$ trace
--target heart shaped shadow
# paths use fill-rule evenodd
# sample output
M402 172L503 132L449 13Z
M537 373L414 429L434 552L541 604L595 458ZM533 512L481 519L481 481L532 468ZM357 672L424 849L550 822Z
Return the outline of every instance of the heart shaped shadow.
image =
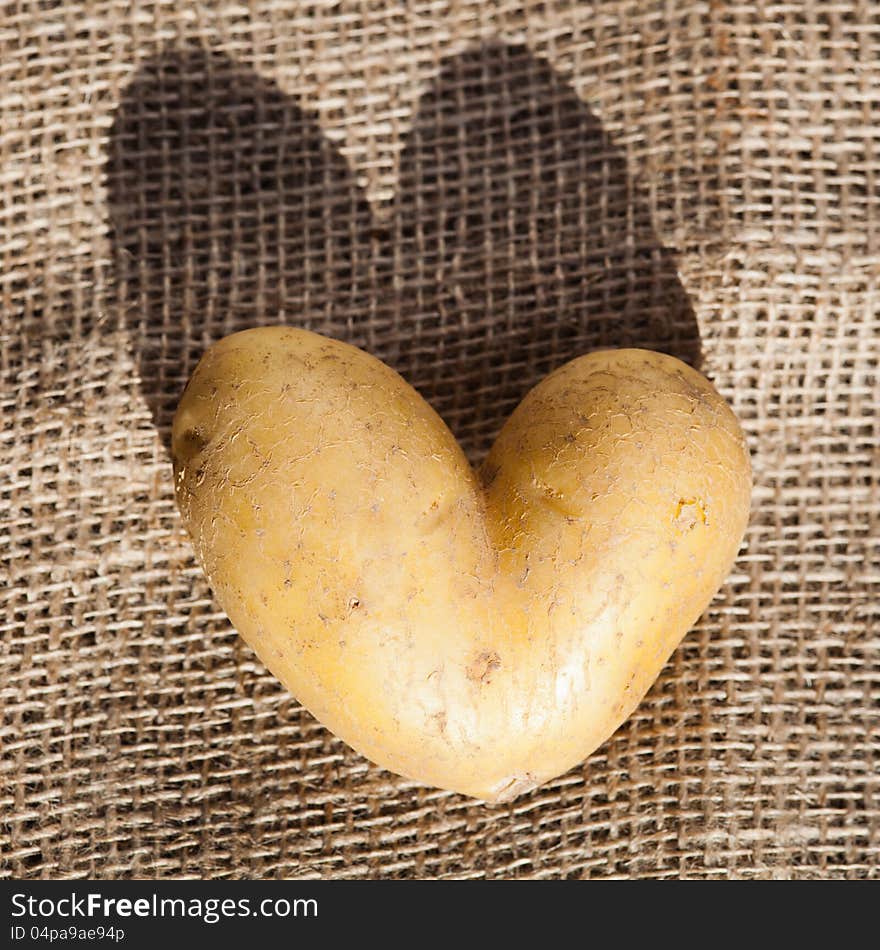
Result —
M271 83L222 54L197 48L169 51L142 66L122 98L112 127L107 167L117 292L133 337L142 384L159 432L167 446L175 403L198 358L210 343L237 329L285 321L360 345L399 370L438 410L473 459L483 453L523 394L556 366L597 347L638 346L665 351L699 366L701 341L693 308L677 274L673 255L657 238L644 192L630 173L624 154L564 80L522 46L488 43L446 60L420 105L402 151L397 194L377 219L344 159L322 133L317 118Z

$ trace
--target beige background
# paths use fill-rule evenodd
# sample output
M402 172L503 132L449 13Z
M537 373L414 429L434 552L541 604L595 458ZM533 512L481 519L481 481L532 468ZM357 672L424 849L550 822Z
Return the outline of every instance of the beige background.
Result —
M880 353L880 12L866 2L339 3L29 3L0 4L0 493L0 876L303 877L877 876L880 857L880 503L877 357ZM394 364L440 408L476 458L526 387L551 366L589 346L631 340L685 354L699 340L703 368L738 411L752 447L756 481L751 528L734 573L630 722L582 767L510 805L488 807L384 774L334 740L271 679L214 605L177 520L164 438L168 409L202 345L229 328L284 319L359 342ZM287 175L305 160L317 163L314 182ZM255 154L266 168L252 181Z

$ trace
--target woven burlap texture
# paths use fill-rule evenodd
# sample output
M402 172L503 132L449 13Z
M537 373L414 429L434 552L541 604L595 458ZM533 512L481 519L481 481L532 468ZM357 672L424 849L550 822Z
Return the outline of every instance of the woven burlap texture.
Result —
M872 2L597 2L325 3L19 2L0 5L0 317L2 321L0 875L10 877L880 877L880 546L878 359L880 352L880 14ZM476 460L524 392L552 367L595 346L634 344L666 350L700 365L740 415L753 455L755 485L751 526L734 572L630 721L581 767L509 805L491 806L416 785L373 767L319 726L265 670L214 603L176 514L167 448L169 413L194 362L209 342L236 328L284 320L359 344L399 369L442 413Z

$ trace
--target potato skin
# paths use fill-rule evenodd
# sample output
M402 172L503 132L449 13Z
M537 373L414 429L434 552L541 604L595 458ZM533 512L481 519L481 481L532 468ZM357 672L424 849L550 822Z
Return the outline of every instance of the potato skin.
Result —
M565 364L532 390L507 422L478 474L472 470L448 428L413 388L387 366L355 347L302 330L273 326L227 336L204 353L181 399L171 433L177 500L200 562L221 605L263 662L323 724L375 763L416 780L490 801L508 800L579 764L630 715L679 641L705 609L733 563L747 523L751 482L748 452L735 417L705 377L670 356L639 350L599 351Z

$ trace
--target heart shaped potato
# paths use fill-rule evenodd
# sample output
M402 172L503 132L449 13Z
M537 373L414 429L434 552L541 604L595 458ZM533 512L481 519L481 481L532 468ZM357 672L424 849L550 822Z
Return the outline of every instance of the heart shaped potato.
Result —
M298 329L275 327L242 331L220 341L205 353L187 386L174 419L172 450L178 503L201 564L222 607L265 664L324 725L379 765L422 782L492 801L507 800L573 767L607 739L637 705L680 640L708 604L732 565L747 524L751 483L749 457L737 419L705 377L670 356L634 349L596 352L567 363L534 388L510 417L478 474L473 471L449 429L416 391L386 365L355 347Z

